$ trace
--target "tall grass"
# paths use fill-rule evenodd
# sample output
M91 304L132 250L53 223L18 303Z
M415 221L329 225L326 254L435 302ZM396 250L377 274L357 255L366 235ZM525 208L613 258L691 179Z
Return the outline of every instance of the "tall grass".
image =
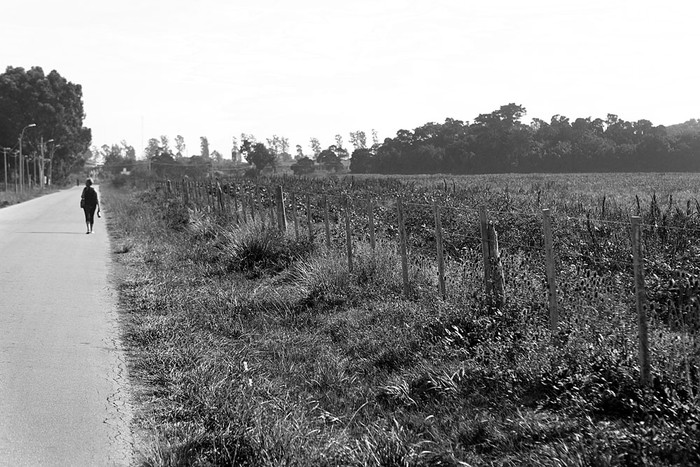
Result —
M380 242L374 250L364 243L356 243L354 269L350 271L343 253L314 242L297 241L257 222L239 227L186 207L158 192L133 194L114 190L103 193L118 260L126 272L119 288L126 326L123 336L132 353L131 373L141 383L139 425L152 433L153 441L144 452L144 466L204 465L346 465L351 466L468 465L692 465L700 463L700 411L696 397L684 390L683 371L666 371L650 389L639 388L632 309L617 304L614 291L583 303L571 304L559 335L547 333L541 285L526 278L539 273L530 258L514 255L506 259L518 275L510 278L510 299L502 310L492 309L479 287L479 271L470 266L476 252L449 263L454 283L446 300L437 300L434 264L418 258L410 263L410 297L404 295L399 256L393 244Z
M14 191L14 189L10 186L8 190L4 190L0 191L0 208L23 202L56 191L56 188L48 187L42 190L38 189L27 189L22 193Z

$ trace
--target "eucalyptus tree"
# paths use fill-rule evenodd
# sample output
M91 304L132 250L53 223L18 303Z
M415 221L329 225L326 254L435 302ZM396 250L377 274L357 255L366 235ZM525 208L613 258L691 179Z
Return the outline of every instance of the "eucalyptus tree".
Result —
M53 139L52 162L53 179L57 181L64 179L73 171L81 167L91 142L91 130L83 126L85 115L83 104L82 86L69 81L53 69L47 76L41 67L36 66L26 70L21 67L8 66L4 73L0 74L0 147L16 148L21 130L31 124L37 125L24 133L23 144L23 151L40 153L42 143Z

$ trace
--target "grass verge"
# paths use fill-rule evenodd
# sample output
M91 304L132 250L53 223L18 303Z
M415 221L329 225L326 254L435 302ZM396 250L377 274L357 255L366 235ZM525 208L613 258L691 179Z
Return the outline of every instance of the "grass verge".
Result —
M109 211L115 256L128 273L118 288L126 322L124 338L130 354L131 374L141 383L139 425L153 434L145 454L144 466L225 465L301 466L538 465L700 465L700 410L696 396L686 391L679 375L660 372L653 389L639 388L633 328L611 324L607 315L588 306L575 318L580 325L566 324L554 340L546 331L545 319L522 302L512 302L502 311L493 310L475 293L444 301L434 300L434 271L419 262L411 265L412 298L403 298L398 255L392 245L358 246L355 269L350 273L341 252L328 251L316 243L300 242L255 223L240 228L190 209L158 192L133 193L103 188L102 201Z

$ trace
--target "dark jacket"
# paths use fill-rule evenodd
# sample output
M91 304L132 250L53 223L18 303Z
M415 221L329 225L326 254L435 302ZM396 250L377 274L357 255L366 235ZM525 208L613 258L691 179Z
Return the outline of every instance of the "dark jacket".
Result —
M96 191L90 186L86 186L83 190L81 197L84 201L84 209L94 209L98 204L98 197Z

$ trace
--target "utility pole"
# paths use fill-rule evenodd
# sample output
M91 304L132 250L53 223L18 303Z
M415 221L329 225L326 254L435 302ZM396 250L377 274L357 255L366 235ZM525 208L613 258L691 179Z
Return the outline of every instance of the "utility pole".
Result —
M49 159L50 167L49 165L48 175L44 174L44 177L46 181L46 185L51 186L52 169L52 165L54 153L56 149L61 145L56 143L54 139L50 139L47 143L52 143ZM42 164L42 168L46 173L45 161Z
M3 147L2 150L3 150L4 168L4 191L7 191L8 182L7 167L7 151L12 149Z
M62 145L59 144L54 144L52 147L50 155L50 161L48 177L48 185L51 186L52 184L52 171L54 154L56 149Z
M39 177L39 185L41 190L43 190L44 186L43 181L43 173L44 147L44 143L43 136L41 136L40 143L40 156ZM36 160L35 162L35 177L36 175Z
M39 172L40 182L40 186L43 191L46 184L45 181L45 145L54 142L54 139L50 139L44 143L42 136L41 152Z
M20 192L23 192L24 188L24 173L22 149L22 140L24 132L27 128L36 127L36 123L32 123L27 125L21 130L19 138L19 168L20 188Z

